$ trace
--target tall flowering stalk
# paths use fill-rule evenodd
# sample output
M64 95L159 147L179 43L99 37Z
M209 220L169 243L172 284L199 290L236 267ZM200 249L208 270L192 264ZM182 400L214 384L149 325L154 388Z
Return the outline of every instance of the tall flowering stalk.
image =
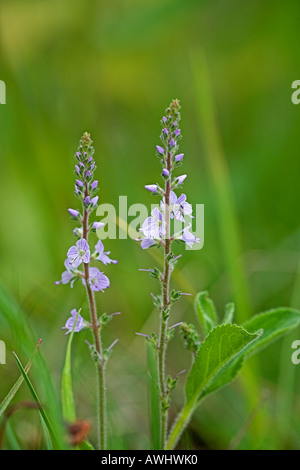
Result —
M110 252L105 252L102 241L98 240L92 253L89 242L89 234L104 226L101 222L90 223L89 216L98 208L98 181L93 178L96 167L94 159L94 149L90 134L86 133L81 138L78 150L75 155L76 160L75 171L76 178L75 185L75 193L82 206L82 210L68 209L71 218L80 224L73 232L78 241L67 251L67 257L64 264L66 269L62 274L61 280L55 283L70 284L72 288L75 281L81 280L86 290L89 303L90 317L90 322L85 321L81 315L77 314L76 308L72 310L71 315L63 328L67 330L66 334L72 331L78 332L86 326L91 328L93 336L93 346L88 343L96 365L98 392L98 436L100 449L106 449L106 391L105 372L108 354L115 343L106 350L103 346L101 333L110 316L103 314L98 320L95 298L95 292L103 291L111 285L107 276L96 267L91 266L91 261L100 261L105 265L118 262L109 258Z
M184 155L178 152L178 141L182 135L179 127L180 115L180 105L178 100L173 100L162 118L162 129L161 136L162 146L157 145L156 150L162 166L163 188L158 184L145 185L145 188L153 194L161 197L160 205L152 210L151 215L144 222L140 230L143 235L140 246L144 249L154 246L162 246L164 253L164 270L162 274L157 268L150 270L151 275L158 279L161 285L161 296L153 296L155 305L160 311L160 331L158 339L155 335L148 337L156 349L158 361L159 383L161 403L161 449L165 448L168 423L168 409L170 405L170 394L176 385L178 378L166 377L165 369L167 345L173 334L173 328L168 326L172 304L180 298L183 293L170 290L170 279L172 271L179 257L174 255L172 251L172 242L180 240L190 246L199 241L190 231L191 223L187 218L192 218L192 208L186 199L186 194L181 194L178 198L175 191L180 188L187 175L173 177L173 171L181 165ZM182 222L183 228L175 233L171 233L171 219Z

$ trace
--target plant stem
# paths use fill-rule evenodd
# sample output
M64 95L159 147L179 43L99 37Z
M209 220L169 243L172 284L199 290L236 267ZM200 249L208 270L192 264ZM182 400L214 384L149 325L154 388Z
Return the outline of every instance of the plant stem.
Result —
M170 271L169 258L171 245L170 234L170 209L169 205L170 203L171 181L171 156L169 151L167 157L167 168L169 171L169 175L165 185L165 227L166 233L164 249L164 271L162 283L163 297L163 304L162 308L160 332L159 346L158 365L159 373L160 391L162 403L161 422L161 449L165 449L165 445L168 423L168 410L165 401L166 396L165 369L165 364L167 341L167 332L170 300L169 302L169 291Z
M174 425L167 442L166 445L166 449L169 450L173 450L176 445L183 431L187 425L191 417L194 410L193 406L188 406L186 405L182 410L178 416L178 417Z
M97 395L98 437L98 446L100 450L104 450L106 447L106 397L105 374L105 362L102 353L103 350L100 329L100 325L98 324L97 313L94 294L90 286L89 279L90 279L89 270L89 263L84 263L85 284L89 302L93 335L94 339L94 345L98 355L96 363L97 377L98 386ZM88 243L89 227L88 222L89 216L89 212L84 206L83 217L83 237ZM87 183L85 185L85 198L89 195Z

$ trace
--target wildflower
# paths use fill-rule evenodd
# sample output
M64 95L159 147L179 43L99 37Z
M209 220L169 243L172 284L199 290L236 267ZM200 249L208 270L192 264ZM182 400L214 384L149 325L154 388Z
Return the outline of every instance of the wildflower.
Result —
M83 262L85 263L89 263L90 259L90 249L87 241L83 238L76 242L76 246L73 246L69 249L67 253L67 257L69 261L70 266L72 266L76 268Z
M102 291L103 293L104 289L111 287L110 286L110 282L107 276L106 276L101 272L100 272L98 268L92 267L91 267L89 271L89 284L90 286L93 291ZM85 280L83 277L82 281L84 285L86 284Z
M98 229L99 229L105 226L105 224L101 222L95 222L92 224L92 228L97 230Z
M157 145L156 148L157 152L162 155L164 155L165 151L162 147Z
M84 322L83 317L79 314L78 313L76 309L73 309L71 312L71 316L67 321L64 327L61 328L64 330L69 330L65 333L66 335L71 332L73 332L71 331L77 332L81 331L84 327ZM74 325L75 321L76 321L76 325L75 323L75 328ZM76 319L76 318L77 316L77 322ZM74 330L73 329L73 327L74 327Z
M79 216L80 215L78 211L73 209L68 209L68 211L73 218L77 219Z
M115 264L119 263L115 260L113 260L109 258L110 251L104 252L104 246L102 241L100 240L99 240L96 245L95 248L95 253L97 253L97 255L96 259L100 261L104 264L106 265L111 263Z
M187 176L188 175L182 175L180 176L175 178L175 179L177 186L179 186L183 183Z
M143 231L144 236L149 239L158 239L162 238L165 233L165 225L163 215L159 210L157 207L152 210L151 215L151 216L146 219L143 224L140 230L142 233Z
M188 246L192 247L194 243L200 243L200 239L198 238L190 232L191 223L188 226L183 229L183 233L182 234L179 238L183 240Z
M158 188L157 185L153 185L153 184L151 185L145 185L145 189L146 189L151 192L153 193L157 193L158 192Z
M71 270L71 268L69 264L69 260L67 259L64 264L66 268L66 271L63 272L61 276L61 280L55 282L56 285L63 284L68 284L70 281L71 288L73 288L74 281L76 280L77 276L76 272Z
M176 163L182 160L184 156L184 154L182 153L177 155L174 157L174 160Z

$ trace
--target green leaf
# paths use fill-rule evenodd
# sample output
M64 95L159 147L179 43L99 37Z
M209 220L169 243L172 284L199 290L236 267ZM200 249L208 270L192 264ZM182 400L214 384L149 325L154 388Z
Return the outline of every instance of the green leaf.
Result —
M212 300L208 296L208 292L204 291L197 294L195 300L195 307L197 315L201 325L204 337L206 337L212 329L216 326L217 322L217 316L214 304Z
M69 339L67 347L66 352L65 362L62 374L62 383L61 387L62 405L63 419L68 423L74 423L76 420L76 415L72 384L71 363L71 349L74 332L80 312L80 309L77 313Z
M240 369L242 365L242 358L247 348L258 339L262 332L256 333L249 333L243 328L235 324L227 323L227 324L218 326L213 329L201 345L188 377L186 385L186 403L173 428L167 443L167 449L173 449L180 436L181 433L188 422L193 412L201 400L208 394L227 384L236 374Z
M224 317L222 323L222 324L231 323L232 323L234 315L235 309L235 304L231 302L231 303L226 304L225 308L225 312Z
M28 387L31 394L38 405L40 414L42 419L44 422L51 438L53 446L56 449L60 448L53 428L37 394L20 360L16 354L17 353L13 352L19 368L24 379Z
M21 386L24 380L23 376L21 375L11 389L0 405L0 417L5 411ZM32 365L34 359L38 351L39 347L41 343L41 339L37 344L33 353L30 359L24 369L27 375Z
M283 307L281 308L273 309L256 315L245 322L242 326L248 331L253 332L259 329L263 329L263 333L259 339L254 343L251 346L247 351L247 356L258 352L279 337L287 333L298 326L300 323L300 311L292 308Z
M218 326L214 328L201 345L190 372L186 384L186 395L187 403L195 404L201 397L204 391L216 375L220 373L225 366L244 352L245 348L258 339L259 333L249 333L243 328L237 325L228 323L228 324Z
M149 417L150 427L152 442L152 450L160 450L161 434L161 428L160 430L161 422L160 416L161 408L160 395L159 384L159 380L157 367L157 363L155 351L152 345L148 343L147 348L148 357L149 379Z

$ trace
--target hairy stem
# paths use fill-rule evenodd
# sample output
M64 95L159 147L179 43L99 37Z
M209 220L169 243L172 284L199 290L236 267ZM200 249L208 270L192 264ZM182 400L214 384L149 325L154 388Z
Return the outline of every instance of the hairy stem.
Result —
M165 449L165 443L167 434L168 420L168 411L165 405L165 399L167 394L165 376L165 366L167 342L168 312L170 303L169 296L170 267L169 262L169 258L171 245L170 234L170 208L171 176L171 156L168 151L167 158L167 168L170 173L165 185L165 227L166 233L164 249L164 271L162 283L163 297L163 302L160 328L159 351L158 359L159 377L161 398L162 402L161 425L161 449Z
M106 396L105 373L105 364L102 353L103 350L100 330L97 317L97 313L94 294L90 286L89 263L84 263L85 284L89 303L94 343L98 356L96 363L97 377L98 386L97 395L98 437L98 446L100 450L104 450L106 447ZM83 237L88 243L89 227L88 222L89 216L89 212L84 206L83 219ZM85 186L85 197L89 196L87 183Z

